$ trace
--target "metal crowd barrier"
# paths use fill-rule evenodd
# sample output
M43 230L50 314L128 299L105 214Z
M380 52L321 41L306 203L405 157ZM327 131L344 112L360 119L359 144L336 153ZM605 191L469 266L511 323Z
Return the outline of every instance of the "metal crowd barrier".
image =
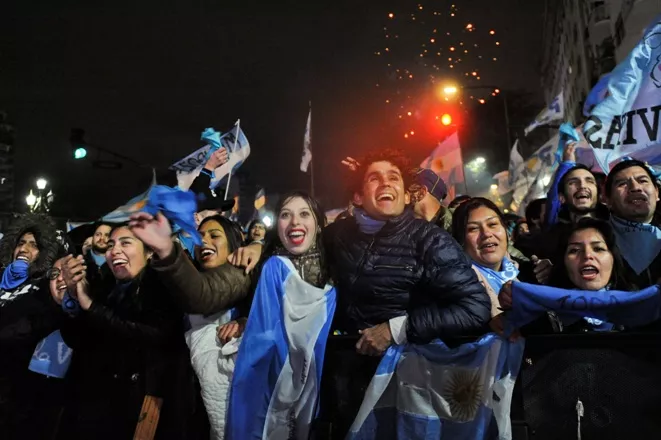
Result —
M514 440L562 440L577 439L580 421L580 440L628 440L661 438L661 417L657 414L661 398L661 333L623 333L558 334L529 336L526 340L526 348L521 370L515 387L511 411ZM378 362L377 358L368 359L355 353L356 336L332 336L328 341L322 382L319 417L315 422L312 438L319 440L343 438L362 400L361 394L367 387ZM463 338L445 342L450 346L457 346L475 338ZM577 405L581 407L583 415L579 418Z

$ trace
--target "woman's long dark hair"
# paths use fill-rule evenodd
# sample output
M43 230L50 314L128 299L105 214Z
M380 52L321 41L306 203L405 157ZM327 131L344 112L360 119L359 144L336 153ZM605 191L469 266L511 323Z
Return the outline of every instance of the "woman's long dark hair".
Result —
M231 254L241 246L243 239L241 228L239 224L221 215L216 215L205 218L199 225L198 230L207 222L212 220L218 222L223 229L225 234L228 246L228 254Z
M275 218L276 226L267 232L265 239L265 246L258 267L257 273L260 274L263 264L280 249L284 247L281 242L277 230L277 220L285 204L294 198L302 198L309 206L317 222L318 228L315 240L315 246L320 255L320 265L323 285L329 280L329 274L322 235L322 231L326 224L325 212L319 202L307 193L302 191L292 191L282 196L275 208Z
M610 253L613 255L613 267L608 286L612 289L626 291L633 291L638 289L627 274L623 260L616 243L614 232L610 224L604 221L592 218L583 218L578 221L574 227L564 233L561 237L553 259L554 264L551 276L549 280L549 285L561 288L571 289L576 287L571 281L568 274L568 270L565 264L565 255L571 236L575 233L587 229L595 229L602 235Z
M488 199L480 197L474 197L464 202L456 208L453 214L452 225L452 233L454 238L463 248L465 243L466 232L468 220L472 211L481 207L485 207L495 212L500 220L502 226L506 229L506 224L504 216L500 210L493 202Z

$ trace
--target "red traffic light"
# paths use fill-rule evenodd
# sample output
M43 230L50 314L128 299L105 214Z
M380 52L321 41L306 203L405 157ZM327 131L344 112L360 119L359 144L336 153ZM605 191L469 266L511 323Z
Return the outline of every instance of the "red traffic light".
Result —
M447 126L451 125L452 123L452 119L451 115L446 113L442 115L441 120L442 125Z

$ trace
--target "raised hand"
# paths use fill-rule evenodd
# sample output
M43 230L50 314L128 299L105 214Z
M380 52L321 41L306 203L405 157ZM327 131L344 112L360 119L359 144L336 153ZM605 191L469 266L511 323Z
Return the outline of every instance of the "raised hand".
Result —
M75 257L68 255L62 259L61 268L62 276L67 286L67 289L70 293L75 292L77 284L86 278L86 266L82 255Z
M129 225L130 229L135 235L139 239L156 253L159 258L163 259L172 254L174 246L172 239L172 230L170 224L163 214L159 212L155 217L147 213L141 212L131 215Z
M207 161L204 168L208 170L213 172L217 168L221 166L229 161L229 155L226 149L224 147L217 150L213 153L211 155Z
M344 160L341 161L342 164L346 166L352 171L357 171L357 170L360 165L360 163L355 159L351 157L347 156Z

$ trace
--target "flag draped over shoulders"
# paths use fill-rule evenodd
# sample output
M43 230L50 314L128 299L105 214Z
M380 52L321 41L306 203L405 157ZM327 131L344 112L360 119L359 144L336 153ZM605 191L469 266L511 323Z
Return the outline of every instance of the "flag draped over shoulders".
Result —
M514 384L522 360L524 344L523 338L513 343L491 333L474 342L462 345L456 348L449 348L439 340L423 345L405 345L391 346L384 356L366 392L361 408L347 436L348 440L462 439L478 440L495 438L502 439L511 439L510 408Z
M304 439L308 437L311 422L316 412L325 348L336 304L335 289L327 285L323 290L305 282L299 275L290 261L284 257L272 257L264 265L256 291L243 339L237 358L232 385L227 421L226 438L234 440L249 439Z

